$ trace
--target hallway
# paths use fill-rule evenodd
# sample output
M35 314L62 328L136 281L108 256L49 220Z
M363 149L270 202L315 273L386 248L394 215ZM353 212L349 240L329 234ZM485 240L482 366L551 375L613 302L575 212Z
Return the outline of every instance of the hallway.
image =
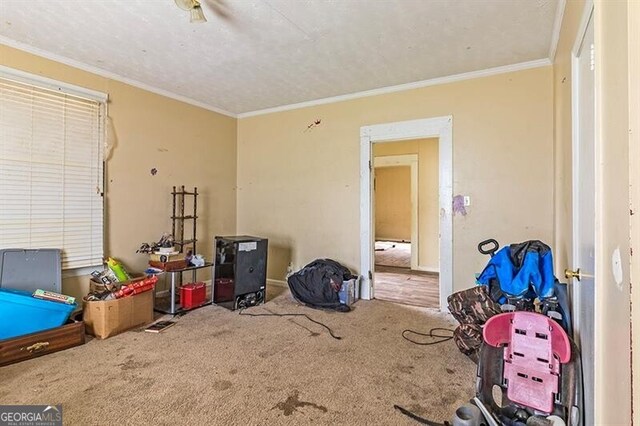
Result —
M416 306L432 308L439 308L439 273L416 271L410 269L411 243L400 242L376 241L375 249L375 299Z

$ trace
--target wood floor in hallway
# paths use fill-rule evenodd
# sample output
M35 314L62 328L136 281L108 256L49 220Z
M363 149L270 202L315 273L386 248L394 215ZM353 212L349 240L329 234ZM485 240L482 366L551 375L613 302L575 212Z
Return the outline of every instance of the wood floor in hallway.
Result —
M432 308L439 308L439 274L435 273L417 271L413 271L407 268L401 268L376 265L375 268L374 294L376 299L417 306Z
M411 244L406 242L376 241L375 244L375 265L405 268L410 268L411 264Z

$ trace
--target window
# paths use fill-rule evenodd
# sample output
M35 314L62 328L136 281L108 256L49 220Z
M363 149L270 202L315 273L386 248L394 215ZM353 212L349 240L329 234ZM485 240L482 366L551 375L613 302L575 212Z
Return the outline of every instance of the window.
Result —
M106 96L97 93L1 67L0 72L0 248L62 248L62 269L71 269L101 265L103 256L103 168L104 124Z

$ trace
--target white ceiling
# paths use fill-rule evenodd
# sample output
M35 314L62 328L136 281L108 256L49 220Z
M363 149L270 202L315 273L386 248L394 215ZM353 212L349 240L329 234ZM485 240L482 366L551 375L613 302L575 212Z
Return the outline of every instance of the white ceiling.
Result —
M214 109L226 111L232 115L458 74L549 58L553 43L560 0L201 0L208 23L189 24L189 13L179 9L172 0L0 0L0 42L24 48L116 78Z

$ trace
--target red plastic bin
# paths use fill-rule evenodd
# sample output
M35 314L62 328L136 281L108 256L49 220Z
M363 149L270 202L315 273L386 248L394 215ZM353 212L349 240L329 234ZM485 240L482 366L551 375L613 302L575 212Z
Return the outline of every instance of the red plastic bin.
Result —
M205 283L201 282L191 283L183 285L180 289L180 295L181 305L183 309L192 309L200 306L206 303L206 287Z
M229 278L215 278L215 284L214 303L233 301L234 297L234 280Z

